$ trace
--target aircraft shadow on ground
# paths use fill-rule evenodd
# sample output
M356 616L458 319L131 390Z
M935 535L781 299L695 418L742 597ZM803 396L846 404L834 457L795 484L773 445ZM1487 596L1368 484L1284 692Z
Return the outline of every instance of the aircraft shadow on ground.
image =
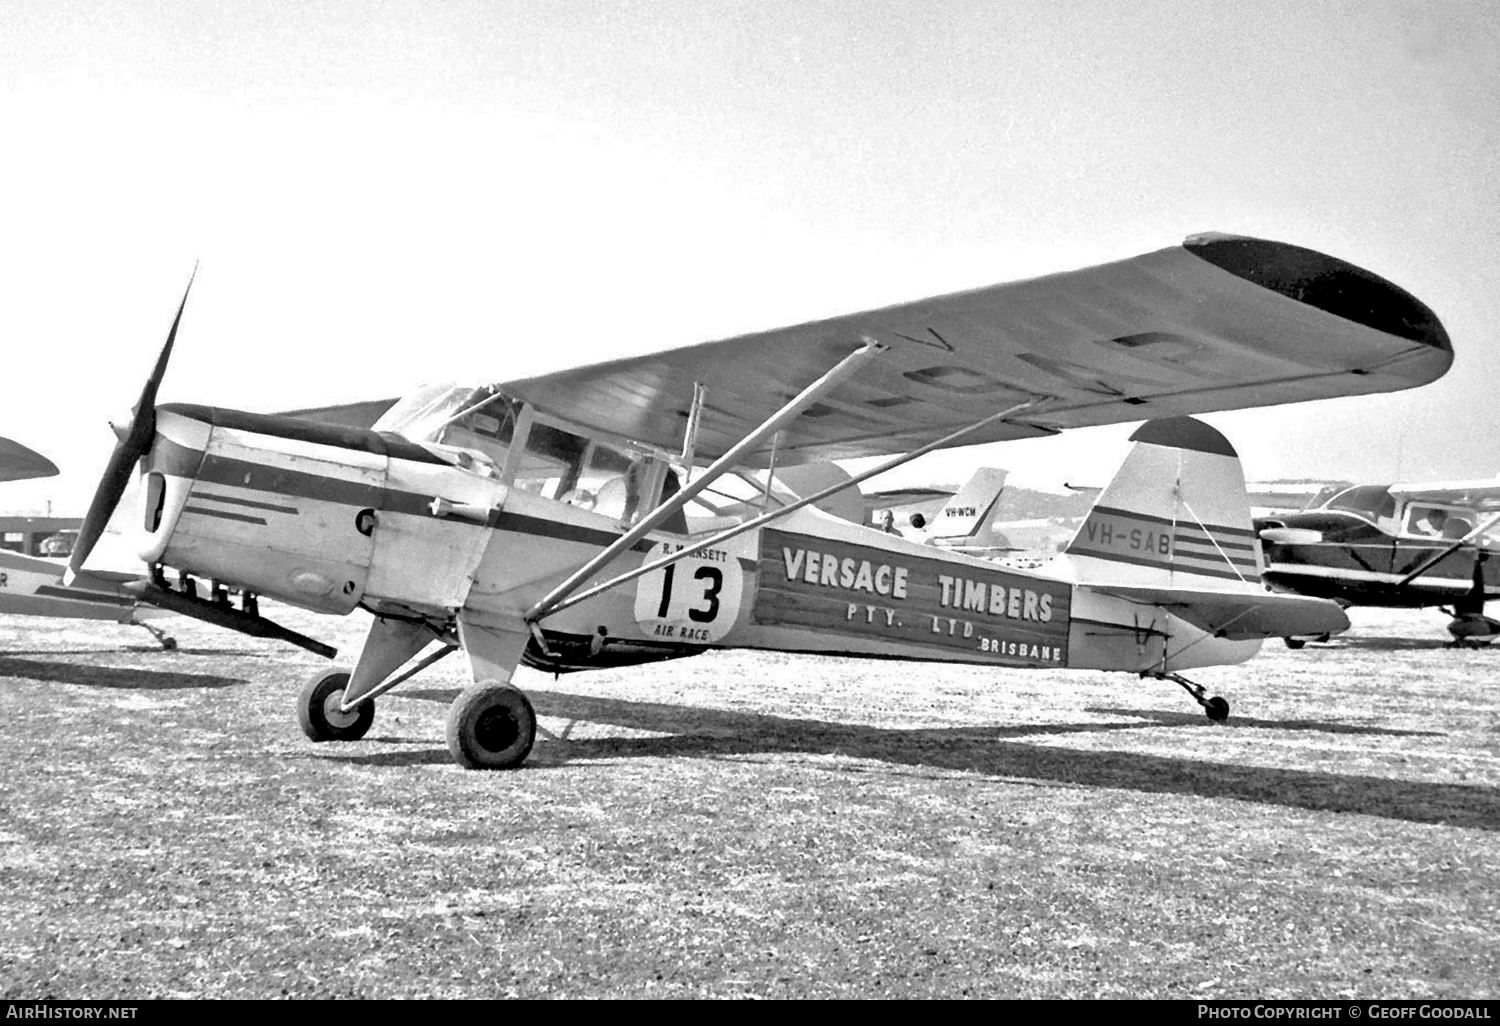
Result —
M1466 648L1456 648L1451 641L1435 637L1377 637L1341 636L1326 643L1308 645L1302 652L1309 655L1322 651L1333 651L1349 649L1371 651L1447 650L1460 652L1487 649L1487 645L1479 645Z
M89 687L141 690L163 690L229 687L248 683L242 678L164 670L130 668L37 661L0 655L0 678L17 678L49 683L61 683Z
M1408 730L1303 719L1264 719L1233 714L1220 729L1255 728L1375 736L1410 737L1438 737L1447 736L1444 732ZM1203 726L1203 715L1159 710L1131 709L1112 707L1089 707L1086 711L1106 715L1128 716L1149 720L1164 726Z
M170 658L174 656L199 656L232 657L251 659L270 659L270 653L233 648L215 648L197 647L166 650L157 644L126 645L115 648L59 649L8 649L1 658L19 656L44 656L51 657L76 655L95 656L106 654L130 654L155 655Z
M887 728L530 690L529 695L539 715L653 731L668 735L648 738L591 738L552 744L533 768L595 758L732 756L781 753L834 754L898 764L1072 785L1231 799L1315 811L1363 814L1420 823L1500 831L1500 789L1271 767L1246 766L1133 752L1082 750L1030 744L1016 738L1043 734L1094 733L1104 730L1139 729L1141 723L1024 725L1003 727ZM445 749L351 757L349 762L379 765L443 764L450 760ZM1265 721L1259 725L1275 728L1324 729L1347 733L1401 734L1405 732L1296 721ZM452 689L406 691L406 697L448 702L459 692ZM1172 714L1123 710L1119 713L1176 726ZM1181 725L1213 730L1199 718L1183 715Z

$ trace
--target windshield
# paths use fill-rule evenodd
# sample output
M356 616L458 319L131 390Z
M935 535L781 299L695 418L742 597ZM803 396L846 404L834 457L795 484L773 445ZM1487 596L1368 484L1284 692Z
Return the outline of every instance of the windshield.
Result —
M1324 508L1353 513L1373 523L1378 519L1393 517L1395 512L1395 501L1389 492L1388 486L1374 485L1351 487L1337 494L1326 503Z
M431 442L479 450L503 465L513 434L520 403L496 392L494 388L439 383L425 386L399 401L376 422L373 430L393 432L415 442Z

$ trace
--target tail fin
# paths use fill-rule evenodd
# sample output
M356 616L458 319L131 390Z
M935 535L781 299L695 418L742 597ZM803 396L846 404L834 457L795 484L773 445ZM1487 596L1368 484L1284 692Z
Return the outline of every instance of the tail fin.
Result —
M949 544L984 540L999 509L999 499L1009 471L993 468L980 468L958 492L954 494L936 516L926 535L927 541Z
M1247 583L1260 589L1261 556L1253 528L1243 473L1235 450L1219 431L1193 418L1181 417L1148 421L1130 436L1134 445L1115 476L1101 494L1065 551L1080 581L1220 590Z

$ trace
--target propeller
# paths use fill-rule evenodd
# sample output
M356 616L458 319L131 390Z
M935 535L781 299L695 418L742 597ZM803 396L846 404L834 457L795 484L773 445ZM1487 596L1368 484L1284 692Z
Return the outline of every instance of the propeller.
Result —
M132 476L136 463L150 451L156 432L156 397L172 351L180 322L197 269L196 264L163 347L128 420L123 425L110 424L118 439L83 522L68 567L65 583L71 584L102 534Z

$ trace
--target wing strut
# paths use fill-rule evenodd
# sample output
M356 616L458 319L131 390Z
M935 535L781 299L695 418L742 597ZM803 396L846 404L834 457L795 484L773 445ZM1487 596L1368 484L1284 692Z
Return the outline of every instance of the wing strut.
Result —
M549 605L545 601L536 605L526 618L533 622L582 602L598 594L668 565L777 519L910 461L933 450L952 444L958 439L1044 403L1048 397L1035 397L977 421L943 437L822 490L723 531L566 598L558 599Z
M865 337L863 346L853 351L705 469L703 476L689 483L637 523L618 539L576 571L532 607L525 615L526 621L535 622L551 612L585 580L664 522L720 476L739 465L742 459L768 437L779 431L830 390L842 382L868 361L888 348L886 344Z

